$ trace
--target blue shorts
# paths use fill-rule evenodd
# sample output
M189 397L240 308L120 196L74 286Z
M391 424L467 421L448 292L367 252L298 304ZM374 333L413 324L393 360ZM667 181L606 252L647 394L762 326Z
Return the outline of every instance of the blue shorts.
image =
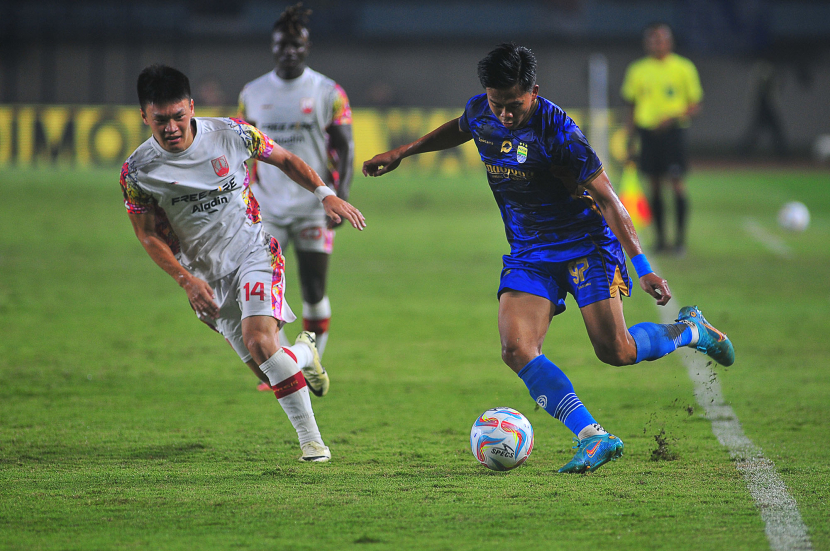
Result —
M580 308L599 301L621 295L630 296L632 281L628 274L623 250L619 242L597 247L592 253L580 258L563 262L526 261L507 255L503 256L504 267L501 274L498 296L507 291L517 291L548 298L555 306L555 315L565 311L565 300L567 293L572 294Z

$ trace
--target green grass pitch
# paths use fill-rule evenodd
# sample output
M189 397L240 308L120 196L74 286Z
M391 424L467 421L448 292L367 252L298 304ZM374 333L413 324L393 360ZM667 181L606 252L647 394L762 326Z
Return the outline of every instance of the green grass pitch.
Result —
M352 199L369 221L366 231L339 230L329 283L334 314L325 362L333 381L329 396L313 400L320 428L334 455L330 464L301 465L294 431L272 395L255 391L256 380L222 339L194 319L181 289L148 258L132 233L118 187L118 169L85 171L3 169L0 183L0 549L107 549L454 550L492 548L643 550L768 549L763 523L743 480L694 400L692 383L678 357L622 368L604 366L594 357L575 304L553 321L544 352L571 377L580 396L598 420L626 442L625 457L588 476L557 475L555 471L572 456L570 432L534 405L521 381L499 361L495 292L506 243L497 209L481 172L451 178L408 171L406 161L396 173L374 181L357 176ZM830 427L830 267L830 175L818 171L698 170L690 175L692 214L689 250L684 259L655 257L675 293L674 308L693 302L734 340L738 359L732 368L717 368L725 399L733 406L747 436L764 450L796 500L816 550L830 549L830 464L823 439ZM506 474L480 468L469 451L469 427L480 412L502 404L520 409L535 426L536 446L525 466ZM805 201L814 217L808 231L793 235L777 228L774 215L785 200ZM653 301L638 289L625 305L628 324L658 319ZM789 257L776 254L745 229L750 221L789 248ZM287 255L290 303L300 310L292 251ZM677 460L653 461L660 433Z

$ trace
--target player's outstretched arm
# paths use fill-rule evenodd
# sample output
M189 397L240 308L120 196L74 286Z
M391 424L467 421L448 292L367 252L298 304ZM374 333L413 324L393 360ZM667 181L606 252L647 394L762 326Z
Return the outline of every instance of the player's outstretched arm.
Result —
M190 302L197 314L214 318L218 317L219 309L214 300L215 295L208 283L194 276L181 266L167 243L156 231L155 215L151 213L145 213L141 214L129 213L129 217L137 237L153 261L174 279L186 292Z
M364 162L362 171L365 176L380 176L397 168L403 158L420 153L443 150L458 146L472 139L472 134L462 131L459 126L459 117L446 123L415 141L378 155L369 160Z
M267 158L261 160L278 168L299 185L315 194L322 203L327 215L336 223L340 223L343 219L348 220L355 229L362 230L366 225L365 219L360 211L349 203L339 198L331 188L327 187L316 172L307 164L297 156L276 144Z
M605 172L603 171L584 186L594 199L610 228L621 243L626 253L630 258L634 259L643 253L636 231L629 215L613 188ZM640 287L656 299L658 305L665 305L671 298L671 293L666 281L648 268L644 270L635 265L638 272Z

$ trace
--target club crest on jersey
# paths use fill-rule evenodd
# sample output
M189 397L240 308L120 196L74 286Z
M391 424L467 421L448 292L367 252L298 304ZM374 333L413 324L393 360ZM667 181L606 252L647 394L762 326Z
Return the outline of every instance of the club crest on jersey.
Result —
M229 165L224 155L212 160L211 163L215 172L217 176L222 177L226 176L229 172Z
M313 110L313 98L302 98L300 101L300 105L301 109L304 114L311 114Z
M517 159L518 163L524 163L527 159L527 154L528 150L527 148L527 144L520 142L517 147Z

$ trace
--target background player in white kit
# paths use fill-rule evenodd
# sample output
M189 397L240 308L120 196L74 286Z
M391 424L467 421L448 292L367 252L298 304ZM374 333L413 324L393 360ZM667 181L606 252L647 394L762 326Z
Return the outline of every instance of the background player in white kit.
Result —
M310 43L306 20L311 12L300 3L286 9L275 23L272 32L272 48L277 68L245 85L239 96L239 117L258 127L277 143L303 159L335 190L339 198L347 201L352 178L354 149L349 101L343 89L332 80L307 67L305 61ZM319 355L323 355L327 343L331 309L326 290L327 271L337 222L327 218L322 205L274 167L260 164L252 186L261 207L264 230L277 239L285 250L293 243L298 263L303 302L303 330L315 333ZM281 342L288 343L287 339L281 330ZM260 390L268 390L267 385L260 385Z
M297 432L303 453L300 461L326 462L331 456L318 430L306 384L328 384L312 337L302 332L293 346L281 347L276 336L281 325L296 319L284 298L284 261L277 240L262 233L257 201L249 190L246 160L252 157L279 168L323 206L327 215L335 220L346 219L359 230L366 226L362 214L350 204L336 197L307 164L272 141L258 129L238 120L226 118L195 118L188 77L175 69L157 64L144 69L137 80L142 120L152 129L152 136L128 158L121 171L121 184L128 213L135 232L150 257L183 287L197 315L226 338L243 361L264 381L268 381Z

